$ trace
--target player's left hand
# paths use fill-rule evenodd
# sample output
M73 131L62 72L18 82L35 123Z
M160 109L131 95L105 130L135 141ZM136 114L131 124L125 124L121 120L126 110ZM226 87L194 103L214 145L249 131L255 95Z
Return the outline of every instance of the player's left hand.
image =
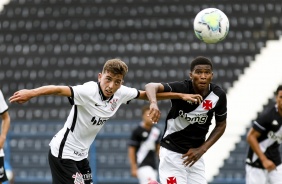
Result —
M161 114L161 113L158 107L157 102L153 102L151 103L150 104L150 108L148 116L150 116L152 121L153 124L154 122L154 124L158 122L160 118Z
M10 97L9 100L12 104L14 102L19 103L21 104L26 102L32 98L32 94L31 96L32 90L23 89L23 90L18 91L13 94L14 95Z
M182 99L182 100L186 101L190 103L201 104L203 100L203 97L201 95L197 94L183 94Z
M182 155L182 159L184 159L183 163L185 166L189 166L190 167L194 165L201 157L204 153L204 151L202 149L198 148L190 148L188 152Z

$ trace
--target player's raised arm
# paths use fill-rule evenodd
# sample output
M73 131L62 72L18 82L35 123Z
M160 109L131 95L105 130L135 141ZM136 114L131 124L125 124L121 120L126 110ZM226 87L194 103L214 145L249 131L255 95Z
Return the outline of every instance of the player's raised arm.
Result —
M157 104L157 100L174 99L180 99L184 100L188 102L196 103L200 104L201 103L203 99L201 95L197 94L190 94L171 92L164 92L164 86L160 83L149 83L145 85L146 95L146 96L150 102L150 110L149 115L152 116L152 119L158 120L158 117L160 117L160 113L156 113L159 112L159 109ZM156 122L158 121L153 121Z
M61 86L49 85L47 86L43 86L38 88L32 89L26 89L20 90L14 93L9 99L9 100L12 104L13 102L20 103L24 103L34 97L46 95L55 95L66 96L70 97L71 95L71 91L70 87L66 86Z

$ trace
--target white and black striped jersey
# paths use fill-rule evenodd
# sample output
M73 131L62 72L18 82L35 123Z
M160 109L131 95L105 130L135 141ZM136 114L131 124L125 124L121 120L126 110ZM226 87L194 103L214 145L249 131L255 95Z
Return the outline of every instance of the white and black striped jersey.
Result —
M160 143L161 135L161 131L157 126L153 126L151 130L149 131L140 125L134 129L131 135L128 145L136 148L136 155L138 167L146 166L150 166L155 169L156 169L156 146Z
M99 83L91 81L77 86L70 87L72 94L70 101L73 106L63 128L54 136L50 143L51 151L54 156L61 158L67 159L71 159L77 161L81 160L88 157L88 152L90 147L96 136L107 120L115 114L121 104L126 103L135 98L139 97L139 91L134 88L130 88L122 85L110 99L106 99L102 92L100 88Z
M215 121L220 122L226 120L227 114L227 102L226 93L218 86L212 83L209 86L209 92L207 96L203 97L203 101L200 105L198 104L192 104L180 99L171 99L171 108L167 116L166 121L165 131L163 137L160 145L172 151L183 154L188 152L189 148L196 148L202 145L205 141L213 116L215 116ZM165 93L166 92L174 92L190 94L195 94L192 84L192 80L183 80L185 81L180 81L168 83L163 83Z
M279 147L282 142L282 117L278 112L277 105L273 106L265 109L262 114L258 117L256 121L253 122L253 126L252 127L262 135L258 138L259 147L266 156L269 159L277 166L281 164L281 159L280 154ZM260 160L250 147L249 148L246 163L254 167L263 168L264 168Z
M0 89L0 115L1 115L7 111L8 111L8 106L4 98L2 91ZM4 153L3 149L0 149L0 157L3 157L4 155Z

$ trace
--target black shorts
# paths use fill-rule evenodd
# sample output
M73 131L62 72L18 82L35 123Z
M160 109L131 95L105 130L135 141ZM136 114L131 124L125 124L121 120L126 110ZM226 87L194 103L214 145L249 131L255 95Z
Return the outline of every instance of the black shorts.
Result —
M0 157L0 182L4 182L8 180L7 175L6 177L6 172L4 166L4 157Z
M48 158L52 176L52 183L55 184L93 184L92 177L91 169L89 165L89 161L86 159L84 159L80 161L76 161L69 159L60 159L52 155L51 151L49 151L49 153Z

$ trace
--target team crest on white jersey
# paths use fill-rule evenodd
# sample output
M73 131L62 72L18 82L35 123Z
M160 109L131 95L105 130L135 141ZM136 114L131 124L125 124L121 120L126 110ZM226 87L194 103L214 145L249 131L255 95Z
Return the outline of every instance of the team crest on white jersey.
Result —
M76 179L74 180L74 184L84 184L84 181L81 173L75 172L77 173L72 176L72 178Z
M111 111L114 111L117 106L117 103L118 99L114 98L110 101L111 106L110 110L111 108Z

